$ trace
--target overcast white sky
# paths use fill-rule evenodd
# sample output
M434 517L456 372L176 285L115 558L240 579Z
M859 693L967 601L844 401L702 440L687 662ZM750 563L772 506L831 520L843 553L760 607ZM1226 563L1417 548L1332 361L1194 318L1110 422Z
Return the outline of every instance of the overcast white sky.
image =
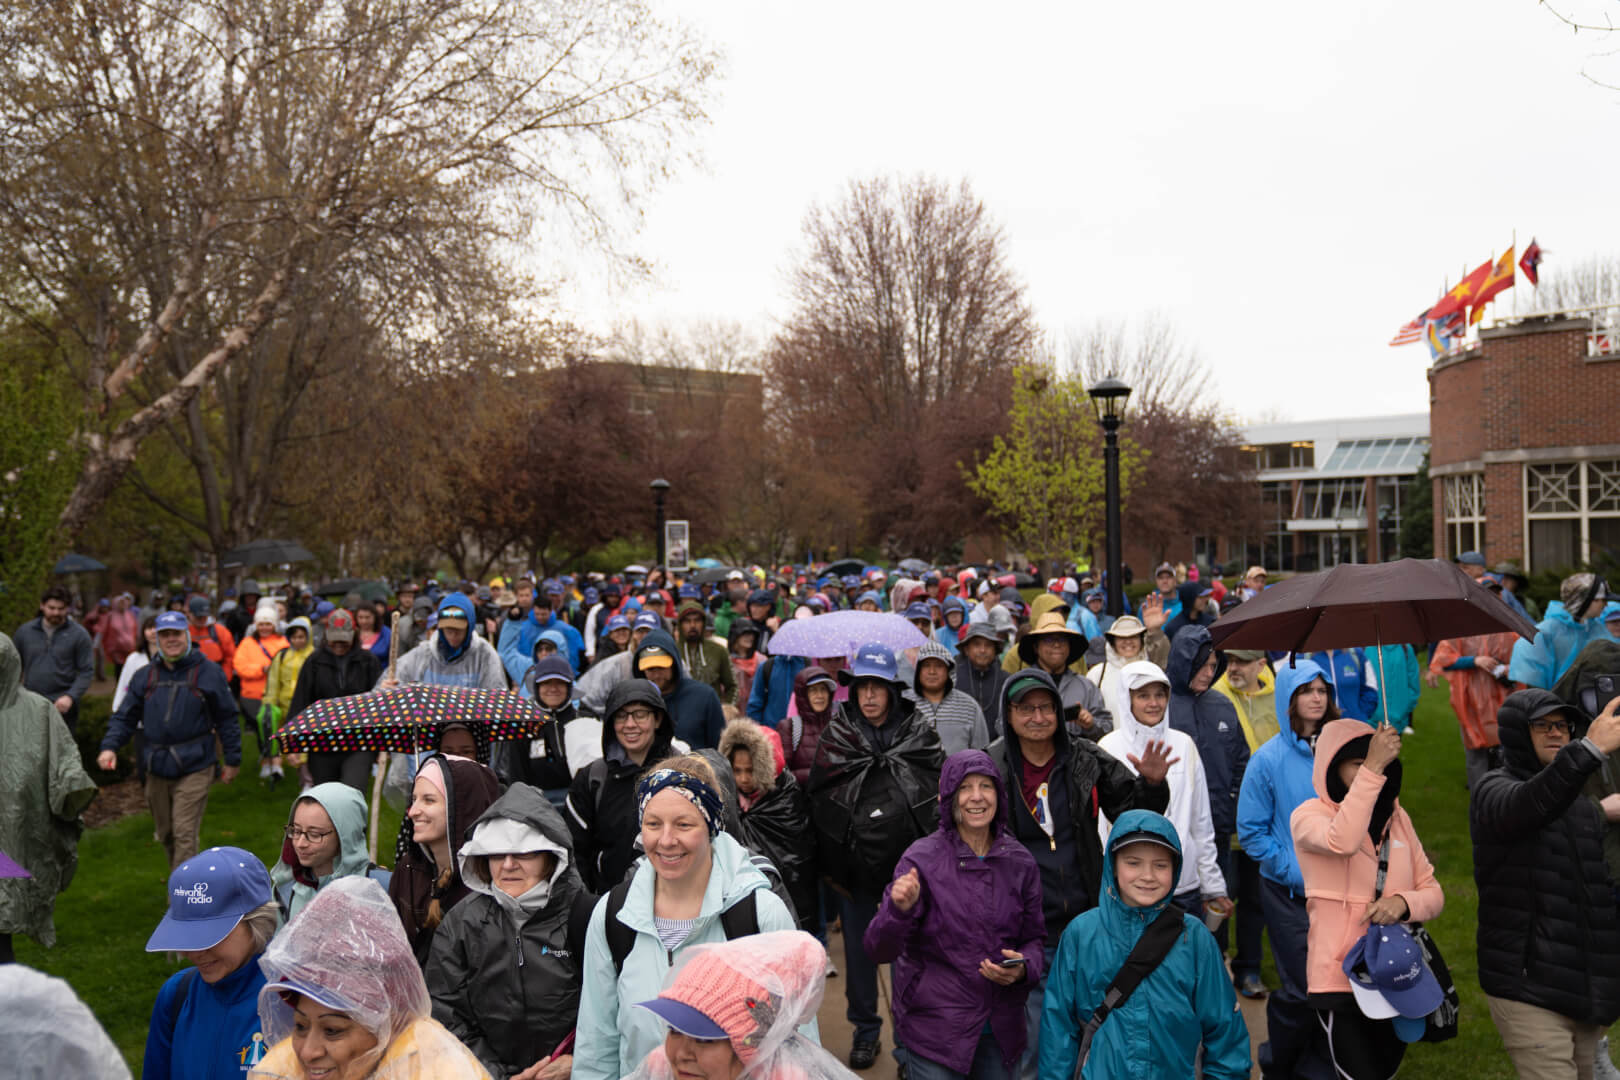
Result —
M1164 312L1211 363L1224 402L1240 415L1300 419L1427 410L1425 347L1387 348L1390 335L1467 269L1534 234L1548 251L1548 267L1620 249L1615 166L1620 163L1620 94L1583 79L1583 68L1620 82L1620 61L1596 55L1620 44L1573 32L1533 0L1376 0L1334 5L1264 0L1237 3L1099 3L667 0L659 9L692 21L725 51L724 79L701 140L706 166L688 171L650 198L636 249L659 268L655 282L627 286L578 265L561 297L592 330L629 316L652 322L736 320L765 335L787 312L784 281L810 203L836 200L849 179L887 173L965 177L1005 228L1013 267L1023 276L1039 319L1055 333L1095 320ZM1521 310L1534 301L1521 283Z

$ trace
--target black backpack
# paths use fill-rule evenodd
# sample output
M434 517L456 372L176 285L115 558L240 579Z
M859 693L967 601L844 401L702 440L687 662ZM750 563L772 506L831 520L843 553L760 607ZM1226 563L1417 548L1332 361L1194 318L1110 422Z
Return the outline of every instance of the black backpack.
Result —
M635 943L636 932L616 918L625 903L633 878L633 873L607 893L604 921L604 928L616 975L622 973L623 966ZM720 921L727 941L759 933L756 891L720 914Z

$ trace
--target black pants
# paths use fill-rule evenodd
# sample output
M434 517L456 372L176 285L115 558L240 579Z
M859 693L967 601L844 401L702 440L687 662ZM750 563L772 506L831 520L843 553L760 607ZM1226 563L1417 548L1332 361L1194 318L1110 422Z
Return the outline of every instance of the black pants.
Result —
M12 937L11 933L0 933L0 964L13 963L15 960Z
M1354 1080L1387 1080L1394 1076L1404 1056L1406 1045L1396 1034L1392 1020L1373 1020L1366 1017L1353 1003L1316 1011L1317 1028L1313 1040L1319 1057L1326 1058L1334 1068L1334 1076Z
M1235 920L1236 926L1236 953L1231 963L1235 982L1247 974L1259 975L1262 961L1262 938L1264 930L1264 916L1261 905L1259 863L1240 850L1228 852L1228 861L1222 865L1228 885L1228 895L1236 901L1235 917L1223 923L1217 936L1224 952L1228 942L1228 932Z
M308 765L312 780L317 784L340 781L368 796L371 771L376 759L375 751L352 751L348 752L313 752L308 755Z

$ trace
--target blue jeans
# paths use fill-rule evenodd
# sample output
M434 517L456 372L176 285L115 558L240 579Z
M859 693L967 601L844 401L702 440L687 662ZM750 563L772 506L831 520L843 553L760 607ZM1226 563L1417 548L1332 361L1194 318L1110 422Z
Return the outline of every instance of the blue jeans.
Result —
M849 898L839 897L839 908L843 937L845 965L842 973L847 1005L846 1018L854 1029L853 1042L875 1041L881 1036L882 1022L878 1010L877 967L868 956L863 944L864 933L877 912L877 901L863 897Z
M1001 1049L993 1034L987 1031L981 1034L969 1072L959 1073L915 1051L897 1049L897 1056L907 1067L909 1080L1006 1080L1007 1076Z

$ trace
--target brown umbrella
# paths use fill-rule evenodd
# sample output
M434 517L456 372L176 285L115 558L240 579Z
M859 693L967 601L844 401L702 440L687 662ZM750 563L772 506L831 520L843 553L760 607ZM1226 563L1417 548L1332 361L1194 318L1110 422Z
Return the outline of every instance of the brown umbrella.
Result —
M1381 564L1342 564L1324 572L1297 576L1269 588L1221 618L1210 628L1212 642L1221 649L1268 649L1303 653L1335 648L1425 643L1477 634L1512 632L1533 640L1536 626L1448 561L1407 559ZM1380 654L1380 684L1384 679Z
M1211 628L1212 641L1219 647L1313 652L1325 649L1401 643L1419 644L1468 635L1511 632L1533 639L1535 626L1448 561L1407 559L1381 564L1342 564L1324 572L1300 575L1273 586L1218 620Z

